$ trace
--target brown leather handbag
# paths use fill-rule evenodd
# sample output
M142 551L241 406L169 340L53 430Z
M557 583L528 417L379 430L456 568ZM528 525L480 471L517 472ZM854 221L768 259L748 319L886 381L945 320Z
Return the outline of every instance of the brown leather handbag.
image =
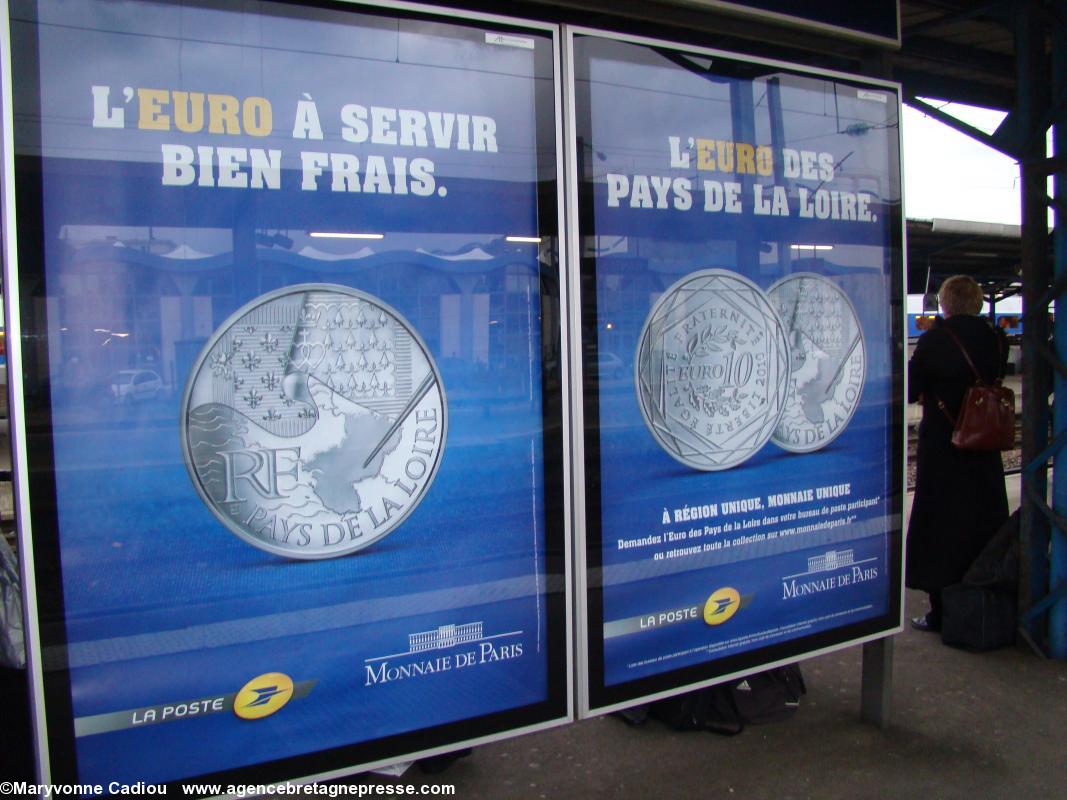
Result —
M939 397L936 404L954 426L951 441L958 449L980 451L1000 451L1013 449L1015 442L1015 402L1014 393L1010 388L1002 386L999 378L990 385L985 383L957 335L946 326L944 330L950 335L960 349L966 362L975 376L975 384L967 389L964 395L959 415L954 419Z

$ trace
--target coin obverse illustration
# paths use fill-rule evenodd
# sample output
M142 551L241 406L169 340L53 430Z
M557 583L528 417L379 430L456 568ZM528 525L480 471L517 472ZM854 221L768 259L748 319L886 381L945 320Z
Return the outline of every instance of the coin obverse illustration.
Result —
M723 269L708 269L692 273L670 287L656 302L643 327L635 358L635 384L642 415L653 437L671 457L694 469L711 471L731 468L747 460L766 443L775 430L785 402L789 371L789 347L784 326L764 293L756 285L739 274Z
M215 331L196 361L186 387L181 410L183 453L193 482L206 505L227 528L248 543L272 553L299 559L329 558L358 551L395 530L419 504L435 477L443 453L447 427L447 406L441 378L427 348L410 324L394 309L370 295L339 285L298 285L265 294L242 307Z
M791 452L811 452L826 446L844 431L859 405L866 377L866 353L863 333L855 309L844 291L825 277L811 273L795 273L779 280L769 288L768 294L787 331L791 347L791 375L785 408L772 439L775 444Z

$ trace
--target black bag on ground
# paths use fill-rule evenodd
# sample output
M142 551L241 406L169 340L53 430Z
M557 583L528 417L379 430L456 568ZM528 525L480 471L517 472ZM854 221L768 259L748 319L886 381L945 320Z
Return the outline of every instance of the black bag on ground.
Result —
M654 702L649 706L649 716L659 720L678 731L688 731L707 730L728 735L735 735L743 731L744 725L732 701L729 687L725 685L717 685L679 695Z
M975 651L985 651L1008 646L1014 643L1017 623L1016 593L1000 589L957 584L942 589L942 642L947 645Z
M731 696L739 715L746 724L761 724L783 720L792 716L799 706L800 698L807 690L798 664L791 664L753 675L736 683L730 684Z
M976 651L984 651L1012 645L1015 641L1017 622L1017 595L1019 556L1020 511L1016 510L991 538L965 574L961 583L942 589L942 640L944 644Z
M1014 594L1017 590L1019 570L1019 542L1021 518L1021 510L1017 508L986 544L963 577L961 583L968 586L1000 589Z
M806 691L799 664L791 664L752 675L746 678L698 690L655 702L649 707L651 716L680 731L705 730L726 735L735 735L742 732L746 724L759 724L787 719L794 714L799 705L800 698Z

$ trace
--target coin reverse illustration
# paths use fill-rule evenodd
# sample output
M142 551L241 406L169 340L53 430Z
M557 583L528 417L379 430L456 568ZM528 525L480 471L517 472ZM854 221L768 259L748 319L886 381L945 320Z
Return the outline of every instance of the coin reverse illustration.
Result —
M862 328L853 305L844 291L828 278L812 273L796 273L781 279L770 287L767 294L786 327L791 347L791 370L786 405L772 439L775 444L791 452L811 452L826 446L844 431L859 405L866 377L866 351Z
M739 465L761 448L773 434L784 407L789 376L789 346L784 326L764 293L752 282L730 270L708 269L692 273L670 287L657 301L646 320L635 357L635 381L639 404L648 429L663 449L679 462L698 470L722 470Z
M248 543L272 553L299 559L329 558L355 552L393 532L420 503L438 471L446 439L447 407L441 377L427 348L410 324L394 309L373 296L343 286L318 284L293 286L266 294L243 306L215 331L191 370L181 408L182 442L187 468L204 503L227 528Z

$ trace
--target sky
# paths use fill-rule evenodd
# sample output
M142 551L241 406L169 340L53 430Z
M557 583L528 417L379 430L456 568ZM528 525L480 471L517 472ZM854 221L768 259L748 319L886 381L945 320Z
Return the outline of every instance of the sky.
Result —
M1013 160L909 106L904 106L903 135L905 214L910 219L942 218L1019 225L1021 217L1019 167ZM1001 112L930 100L931 104L978 128L991 133L1005 115Z

